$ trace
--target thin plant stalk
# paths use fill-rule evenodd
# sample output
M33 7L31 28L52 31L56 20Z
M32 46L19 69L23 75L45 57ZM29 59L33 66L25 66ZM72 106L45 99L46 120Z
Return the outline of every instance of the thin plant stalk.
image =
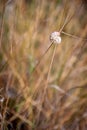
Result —
M31 74L33 74L36 70L38 66L41 62L41 61L46 54L53 44L52 42L49 47L48 47L44 53L40 58L40 59L33 70Z
M45 95L48 84L49 80L52 67L55 55L57 47L57 44L55 44L53 52L51 61L48 72L47 77L45 89L44 94Z
M66 35L75 39L80 39L86 41L87 41L87 39L77 36L67 33L63 31L61 33Z
M51 71L53 63L54 57L56 52L57 46L57 44L55 44L52 56L50 66L48 71L47 78L44 90L42 98L42 100L41 104L43 105L44 101L47 88L48 84ZM39 117L41 112L42 111L39 111L38 116Z

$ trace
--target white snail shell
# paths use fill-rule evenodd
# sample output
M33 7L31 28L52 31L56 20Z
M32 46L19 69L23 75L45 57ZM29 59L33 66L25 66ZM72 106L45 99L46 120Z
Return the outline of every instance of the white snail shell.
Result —
M50 37L50 41L56 44L60 44L61 43L61 39L60 34L59 32L55 32L51 33Z

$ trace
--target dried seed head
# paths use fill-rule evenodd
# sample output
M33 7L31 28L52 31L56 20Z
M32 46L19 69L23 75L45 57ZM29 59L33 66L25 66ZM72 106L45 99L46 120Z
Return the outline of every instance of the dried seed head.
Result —
M60 34L59 32L55 32L51 33L50 37L50 41L56 44L60 44L61 43L61 39Z

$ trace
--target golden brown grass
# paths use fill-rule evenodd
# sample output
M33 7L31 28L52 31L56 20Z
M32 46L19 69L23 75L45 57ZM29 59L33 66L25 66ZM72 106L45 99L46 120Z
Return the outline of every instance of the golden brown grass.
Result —
M0 102L0 116L1 126L0 126L2 130L37 130L86 130L87 124L87 112L86 108L87 96L87 48L87 40L83 40L87 38L87 16L84 9L82 4L77 2L73 0L73 2L68 0L61 1L39 0L29 2L29 3L22 0L18 1L16 0L10 3L6 3L5 1L0 3L0 97L1 95ZM50 34L54 31L60 31L62 28L61 33L62 41L60 45L51 45L49 38ZM73 35L68 37L67 34L64 34L65 32ZM69 22L65 23L66 19ZM4 101L1 100L4 97Z

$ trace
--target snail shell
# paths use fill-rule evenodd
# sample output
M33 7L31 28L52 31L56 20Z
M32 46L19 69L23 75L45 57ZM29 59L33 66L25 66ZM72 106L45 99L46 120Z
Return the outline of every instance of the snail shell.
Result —
M50 37L50 41L54 43L55 44L60 44L61 43L61 39L60 34L59 32L54 32L52 33L51 33Z

